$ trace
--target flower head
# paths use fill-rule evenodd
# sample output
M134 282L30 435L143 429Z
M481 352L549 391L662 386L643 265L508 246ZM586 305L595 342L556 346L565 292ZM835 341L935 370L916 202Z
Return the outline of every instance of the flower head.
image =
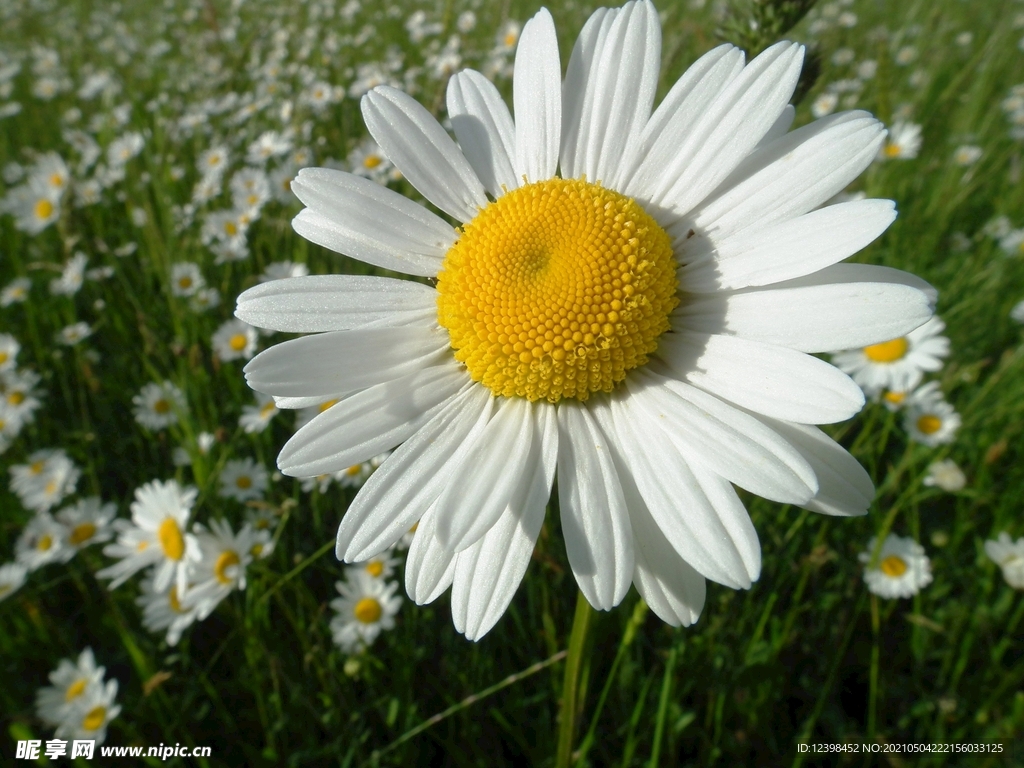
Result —
M881 597L890 599L912 597L932 581L931 566L922 546L910 538L906 538L890 533L882 544L876 560L874 556L876 538L870 541L865 551L859 555L860 562L865 563L864 580L871 592Z
M1006 531L999 533L997 540L985 542L984 547L986 553L1001 569L1004 578L1009 585L1016 589L1024 589L1024 537L1014 542Z

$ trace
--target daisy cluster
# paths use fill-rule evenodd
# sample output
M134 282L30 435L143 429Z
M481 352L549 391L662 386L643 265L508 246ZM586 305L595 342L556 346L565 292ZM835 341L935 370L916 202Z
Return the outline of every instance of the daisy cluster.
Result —
M48 726L56 728L55 738L63 742L62 746L66 749L70 740L93 740L98 746L106 740L108 724L120 713L121 707L115 703L118 690L117 679L105 680L105 667L97 666L92 648L86 648L79 655L77 660L63 659L55 670L49 674L50 686L39 689L36 695L36 716ZM52 741L47 743L48 750L52 745Z
M27 425L34 421L36 412L42 404L41 393L38 388L41 376L29 368L18 368L17 359L22 344L10 333L0 333L0 454L4 453ZM26 289L22 283L13 287L0 298L0 306L6 306L18 300L17 295Z

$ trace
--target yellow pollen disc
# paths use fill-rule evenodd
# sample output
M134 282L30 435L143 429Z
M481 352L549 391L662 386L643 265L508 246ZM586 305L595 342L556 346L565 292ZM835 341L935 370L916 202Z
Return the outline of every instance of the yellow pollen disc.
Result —
M248 340L245 334L235 334L230 338L229 343L230 348L238 353L246 347Z
M364 167L368 169L372 169L378 167L383 161L381 157L377 155L367 155L363 162Z
M193 283L192 277L184 276L179 279L179 287L183 289L187 289L191 287Z
M931 435L938 431L942 426L942 422L939 417L929 414L920 416L917 422L917 427L920 432L926 435Z
M644 364L657 347L657 338L669 328L669 314L677 304L675 262L669 236L633 199L583 180L550 179L509 192L485 208L464 227L459 239L447 253L438 278L438 322L448 330L456 358L465 364L471 377L499 395L556 402L565 397L587 400L592 392L608 392L634 368Z
M374 578L378 578L384 573L384 562L377 560L368 563L365 568L366 572Z
M9 358L8 352L0 351L0 364L2 364L6 362Z
M262 544L258 543L252 546L250 550L250 554L254 557L259 557L262 553L264 548Z
M514 33L510 33L505 36L504 41L506 47L510 47L516 43L517 39L517 35Z
M260 415L265 418L270 416L269 415L273 412L277 410L276 403L272 401L270 401L263 406L260 410Z
M241 489L247 489L252 487L252 481L250 477L242 475L237 478L235 482L237 487Z
M254 527L258 530L262 530L270 528L270 521L266 519L258 519Z
M895 555L889 555L880 562L879 567L882 572L887 576L892 578L896 578L903 575L908 569L907 563L901 558Z
M65 701L69 702L81 695L85 690L88 681L84 678L80 678L70 685L66 691L65 697Z
M346 474L351 477L357 476L361 471L363 465L360 464L350 466L346 471Z
M38 219L47 219L54 213L54 205L48 200L44 198L37 201L34 207L34 213Z
M55 494L58 488L58 484L56 480L50 480L46 485L44 489L45 494L49 496Z
M322 413L337 403L338 402L337 398L323 403L318 406L318 412Z
M237 553L231 550L226 550L219 555L214 567L214 573L218 581L222 584L232 584L235 579L227 574L227 569L240 564L240 559Z
M902 359L905 355L909 346L906 338L902 337L893 340L869 346L864 348L864 353L872 362L881 363L891 363Z
M906 393L904 392L887 391L883 396L887 402L893 405L900 405L906 400Z
M143 551L148 548L149 542L145 541L141 541L136 545L136 550L139 552Z
M48 551L51 547L53 543L53 540L51 536L47 534L45 534L38 539L36 547L39 551Z
M97 706L89 711L85 716L82 722L82 729L88 731L93 731L98 729L104 725L106 718L106 709L102 706Z
M64 183L64 178L60 173L55 173L50 176L50 182L52 186L57 187L62 187Z
M174 518L167 517L160 525L158 529L158 538L165 554L169 559L176 560L180 560L183 556L185 548L185 543L180 529L177 522Z
M887 144L884 150L884 154L889 158L894 158L899 156L902 151L899 145L891 143Z
M8 584L0 584L0 596L5 595L12 591L12 585Z
M354 608L354 614L357 620L365 624L371 624L379 621L382 614L382 608L379 602L375 598L369 597L359 599Z
M92 523L86 522L78 525L72 530L69 536L69 541L73 546L77 546L91 539L96 534L96 526Z
M164 414L168 413L171 409L171 405L167 400L163 399L158 399L153 405L153 409L156 413L160 414Z
M182 609L180 601L177 594L177 587L173 584L170 588L168 595L168 601L171 608L175 613L181 613Z
M224 225L225 233L231 236L235 236L238 232L238 227L234 222L228 221Z
M37 461L30 466L30 470L32 474L37 475L43 471L45 464L43 461Z

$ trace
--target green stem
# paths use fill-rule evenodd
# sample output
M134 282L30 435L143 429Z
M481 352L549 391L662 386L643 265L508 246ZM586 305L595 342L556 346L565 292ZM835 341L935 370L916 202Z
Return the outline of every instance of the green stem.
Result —
M577 700L579 689L581 670L586 663L585 653L589 631L593 617L593 610L583 594L579 591L569 643L561 701L556 764L556 768L568 768L572 763L572 755L577 721L581 702Z
M871 595L871 613L873 640L869 684L869 696L867 726L867 736L869 741L875 740L877 709L878 683L879 659L880 652L879 643L880 625L878 603L877 596Z
M674 644L671 650L665 670L660 697L651 757L649 763L649 768L657 768L659 760L661 744L667 712L674 668L677 659L678 645Z

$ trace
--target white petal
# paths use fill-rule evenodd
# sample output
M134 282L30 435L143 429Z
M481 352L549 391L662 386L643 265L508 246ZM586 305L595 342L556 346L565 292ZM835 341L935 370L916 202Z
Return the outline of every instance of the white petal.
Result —
M498 399L495 415L472 443L466 445L466 458L462 466L455 470L452 479L438 500L439 512L436 536L443 547L456 553L465 549L483 536L502 514L524 479L533 440L533 421L531 417L531 403L523 398Z
M808 459L819 479L820 489L818 494L802 508L824 514L839 516L856 516L866 514L876 493L870 476L855 458L844 448L816 427L773 420L765 420L767 424L780 433Z
M543 181L553 177L557 168L560 143L562 114L561 69L557 38L552 17L546 8L541 8L539 12L525 24L519 39L515 60L513 97L515 114L515 173L517 181L525 176L527 182Z
M559 437L557 473L561 521L568 559L580 590L591 604L599 610L608 610L621 602L630 585L634 566L632 538L627 511L618 478L609 453L608 439L594 421L585 404L563 399L557 406Z
M300 409L315 406L319 406L330 400L340 400L344 395L340 393L334 393L329 396L297 397L287 397L273 396L275 406L280 409Z
M742 557L718 513L692 472L692 462L687 461L643 404L630 394L613 396L608 407L595 407L593 411L605 431L613 433L619 447L611 449L622 467L619 475L628 474L655 522L679 556L707 578L734 588L748 587L750 583ZM622 479L623 489L630 482Z
M688 330L664 335L659 339L658 354L683 380L719 397L753 411L777 418L803 423L832 423L850 418L864 406L864 394L855 382L832 365L803 353L734 336L700 334Z
M449 224L422 206L395 192L371 181L340 171L322 168L301 169L290 188L308 207L292 220L293 229L307 240L372 265L408 274L431 277L436 275L446 254L456 239L456 233Z
M778 221L785 221L814 209L841 191L871 163L884 139L885 127L866 112L855 111L829 116L791 132L751 154L712 195L677 228L684 234L688 228L722 239L746 229L761 228Z
M406 440L445 407L469 381L463 368L453 362L427 368L397 379L373 386L339 402L304 425L283 447L278 457L278 466L284 474L295 477L307 477L336 472L368 460Z
M795 107L791 104L785 107L779 117L757 145L758 149L766 145L783 136L788 132L794 121L796 113Z
M485 387L474 386L462 393L421 429L398 448L369 478L352 502L339 527L336 554L347 562L357 562L369 559L393 544L419 519L440 494L464 440L487 423L493 398Z
M676 242L676 253L684 265L679 270L680 285L685 292L705 293L766 285L808 275L849 257L879 237L897 216L893 201L870 199L832 205L764 228L759 228L726 238L695 236Z
M464 154L488 192L496 199L503 194L502 188L515 189L520 185L514 167L516 147L516 130L507 106L495 86L483 74L467 68L449 79L447 95L447 107L452 126Z
M677 218L685 215L713 191L757 145L784 111L798 80L803 57L803 47L795 43L781 42L767 49L750 63L717 97L695 123L673 121L662 134L643 162L650 170L641 169L640 174L652 181L644 190L636 189L640 198L672 211ZM661 169L655 176L654 169Z
M589 85L596 55L603 46L612 22L621 10L601 7L596 9L587 20L576 41L570 57L562 87L562 120L560 155L561 177L566 178L577 178L585 172L579 145L582 129L581 121L585 110L589 110L588 97L593 87Z
M408 595L418 606L432 602L446 590L454 578L456 565L456 555L450 550L441 546L436 537L436 525L439 515L439 504L434 502L420 520L406 558L405 569L405 584Z
M316 275L268 281L248 289L238 296L235 316L256 327L278 331L304 333L354 329L371 324L377 325L398 326L437 316L437 291L431 287L407 280L372 276Z
M252 389L269 394L294 397L331 396L351 392L400 377L412 372L450 359L448 333L435 329L410 326L406 327L337 331L307 336L278 344L258 354L243 368L247 382Z
M679 448L712 471L745 489L769 499L786 503L805 503L817 492L818 486L812 468L799 453L775 432L748 414L684 382L658 375L649 366L627 380L628 390L658 422Z
M485 190L466 158L433 116L413 98L393 87L382 85L371 90L361 99L362 111L368 130L387 156L419 192L433 204L459 221L468 222L487 204Z
M932 312L926 295L918 288L896 282L895 278L866 265L834 265L807 277L774 285L765 289L749 289L731 294L687 297L676 311L674 326L712 334L732 334L753 340L806 352L831 352L866 346L902 336L925 322ZM849 267L860 268L850 272Z
M530 459L529 475L498 522L478 542L458 555L451 600L454 626L469 639L476 641L489 631L506 611L526 571L542 526L554 476L558 449L558 431L554 406L547 403L534 403L531 407L535 430Z

